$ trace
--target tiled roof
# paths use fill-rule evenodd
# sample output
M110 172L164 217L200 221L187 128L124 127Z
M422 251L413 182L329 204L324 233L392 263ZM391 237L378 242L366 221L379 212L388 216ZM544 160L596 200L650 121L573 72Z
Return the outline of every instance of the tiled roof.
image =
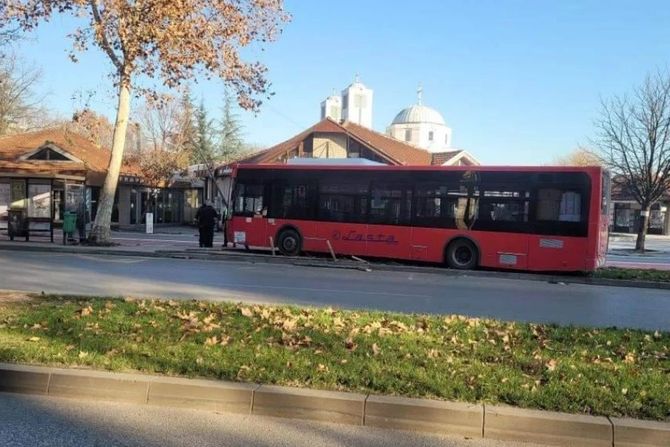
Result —
M437 165L442 165L452 159L458 155L463 151L459 150L454 150L452 151L448 151L437 153L432 154L432 164Z
M296 150L300 144L311 134L315 132L334 133L344 133L364 144L390 163L396 165L431 165L432 155L427 151L402 142L393 138L354 123L346 121L341 124L334 121L330 118L326 118L308 129L293 137L272 147L239 161L241 163L273 163L278 159Z
M345 121L342 125L350 134L375 150L390 157L399 164L404 165L430 165L432 158L431 153L426 150L404 143L394 138L351 122Z
M110 151L98 148L86 138L61 127L7 136L0 137L0 172L29 174L76 175L85 176L95 184L101 183L106 173L110 157ZM82 161L82 163L68 161L58 162L39 160L20 160L24 156L48 144L52 144ZM136 176L140 175L138 167L125 164L122 168L122 175Z

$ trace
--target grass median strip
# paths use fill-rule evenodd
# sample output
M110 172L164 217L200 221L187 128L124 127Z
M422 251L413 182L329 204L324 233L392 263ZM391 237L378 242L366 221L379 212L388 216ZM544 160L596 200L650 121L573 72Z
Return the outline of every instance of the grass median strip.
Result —
M514 405L523 407L588 414L670 420L670 333L609 329L592 329L516 323L452 316L435 316L288 307L254 306L225 303L44 296L23 300L0 300L0 361L53 365L80 366L119 371L132 371L326 389Z
M666 270L650 269L618 268L616 267L599 268L594 274L595 278L609 279L630 280L657 282L670 282L670 271Z

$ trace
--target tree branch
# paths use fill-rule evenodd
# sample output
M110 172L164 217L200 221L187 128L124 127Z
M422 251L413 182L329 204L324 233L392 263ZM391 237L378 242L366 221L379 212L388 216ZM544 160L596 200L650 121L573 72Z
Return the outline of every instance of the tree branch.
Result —
M99 33L101 40L101 47L109 57L113 64L117 69L120 74L123 71L124 65L115 52L107 37L103 22L97 4L97 0L89 0L89 4L91 8L94 19L97 26L96 32Z

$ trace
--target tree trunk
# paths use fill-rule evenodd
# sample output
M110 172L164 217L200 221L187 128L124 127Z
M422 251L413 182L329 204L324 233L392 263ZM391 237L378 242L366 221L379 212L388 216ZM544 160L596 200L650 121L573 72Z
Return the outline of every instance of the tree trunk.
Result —
M635 250L643 253L645 250L645 241L649 223L650 215L650 206L643 206L640 214L640 218Z
M120 82L116 120L113 138L113 142L111 155L107 173L103 187L101 191L97 213L89 239L93 244L106 245L111 244L111 219L113 210L114 200L123 159L127 128L129 119L130 107L130 91L129 82Z

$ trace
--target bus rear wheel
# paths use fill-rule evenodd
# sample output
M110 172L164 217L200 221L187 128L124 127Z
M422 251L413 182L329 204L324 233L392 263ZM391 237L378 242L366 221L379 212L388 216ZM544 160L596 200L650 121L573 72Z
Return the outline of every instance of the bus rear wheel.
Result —
M298 256L301 251L301 237L298 232L292 229L282 230L279 236L277 241L279 250L283 255L288 256Z
M449 267L454 269L465 270L474 269L478 263L478 251L475 245L470 240L464 239L456 239L449 244L446 251L446 262Z

